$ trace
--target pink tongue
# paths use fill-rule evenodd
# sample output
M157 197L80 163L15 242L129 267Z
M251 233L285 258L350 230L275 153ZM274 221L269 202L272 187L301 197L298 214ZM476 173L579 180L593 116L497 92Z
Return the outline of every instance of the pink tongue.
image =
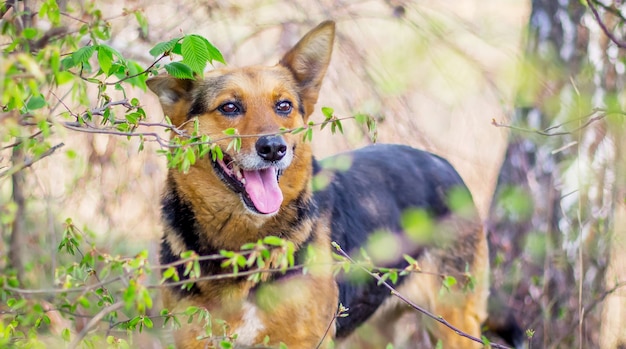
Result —
M266 169L254 171L242 171L245 179L245 189L257 210L262 213L267 214L276 212L279 209L283 199L282 193L278 185L276 170L273 166Z

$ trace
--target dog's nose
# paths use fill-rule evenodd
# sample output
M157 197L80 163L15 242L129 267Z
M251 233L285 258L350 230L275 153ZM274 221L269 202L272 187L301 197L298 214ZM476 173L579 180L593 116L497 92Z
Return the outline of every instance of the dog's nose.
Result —
M255 146L258 155L265 160L270 161L278 161L282 159L286 154L287 150L287 145L283 137L279 136L265 136L259 138L256 143Z

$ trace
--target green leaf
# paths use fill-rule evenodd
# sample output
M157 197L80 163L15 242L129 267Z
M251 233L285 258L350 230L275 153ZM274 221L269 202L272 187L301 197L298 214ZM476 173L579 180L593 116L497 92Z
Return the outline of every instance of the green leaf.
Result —
M294 129L290 132L293 134L301 133L303 131L307 129L304 127L299 127Z
M452 286L454 286L457 282L456 278L448 275L448 276L445 277L442 283L443 287L448 290L450 290Z
M484 335L480 337L483 342L484 348L486 349L490 349L491 347L491 343L489 339L485 336Z
M341 122L339 119L332 119L334 120L330 121L331 125L331 133L334 134L338 131L343 134L343 130Z
M29 99L26 105L27 109L30 110L34 110L43 108L47 104L45 100L42 96L38 95L40 96L34 96Z
M77 65L72 56L73 55L69 55L61 60L60 63L62 68L65 69L69 69Z
M189 162L191 165L195 164L196 160L196 157L194 152L192 148L188 148L185 152L185 157Z
M135 316L135 317L129 320L128 319L128 324L129 328L133 328L138 324L141 319L141 317L139 316Z
M171 52L174 48L177 43L183 38L179 37L174 39L156 44L149 52L155 58L160 55L167 52Z
M322 107L322 112L325 117L326 120L328 120L333 118L334 110L333 108L327 107Z
M312 128L308 128L305 133L303 137L303 141L306 142L311 142L312 140L313 134L313 130Z
M173 50L172 48L172 53L179 55L182 55L182 46L180 42L177 42L174 46Z
M128 122L129 123L135 125L137 124L139 120L143 119L145 115L139 112L132 112L127 114L126 113L125 117Z
M148 22L146 18L141 11L135 11L134 13L142 34L144 38L148 36Z
M153 323L151 319L148 317L144 317L143 320L144 325L148 328L152 328L153 327Z
M236 134L237 132L238 131L234 128L228 128L223 131L224 134L227 135L231 136Z
M283 239L280 238L276 236L270 236L272 235L268 236L263 239L263 243L274 246L282 246L284 243Z
M223 153L221 149L217 144L213 143L211 147L211 156L213 161L220 160L224 159L223 158Z
M403 255L404 258L408 263L412 265L413 264L417 264L417 261L413 258L410 256L406 254Z
M71 56L75 66L76 65L83 63L87 63L93 54L95 52L96 48L95 46L85 46L74 52Z
M165 70L172 76L179 79L194 79L193 70L187 65L183 63L179 62L172 62L164 66Z
M68 328L64 328L62 331L62 339L67 342L71 341L70 340L70 330Z
M46 15L54 27L60 23L61 10L60 12L57 2L54 0L46 0L39 10L39 17L42 18Z
M194 306L190 306L186 308L184 312L185 315L190 316L194 315L199 312L200 309L198 307Z
M28 27L29 28L25 28L22 32L22 35L27 39L32 39L36 37L38 33L38 31L36 28Z
M135 61L131 60L127 61L128 71L128 76L134 76L126 81L133 86L138 87L145 91L147 87L145 82L148 78L146 73L141 74L144 70L142 66Z
M226 64L226 63L220 51L207 40L203 38L207 46L208 51L209 51L210 60L211 64L213 60L215 60L221 63Z
M211 57L206 42L208 41L199 35L192 34L184 37L181 48L183 63L187 64L195 73L202 75L205 68Z
M100 45L99 47L98 45L98 64L100 64L100 68L107 76L109 75L111 70L111 66L113 65L113 53L111 50L107 49L109 47L104 45Z
M57 85L62 85L66 83L70 82L74 80L74 75L69 72L65 71L58 71L60 72L55 72L54 77L55 75L55 80Z

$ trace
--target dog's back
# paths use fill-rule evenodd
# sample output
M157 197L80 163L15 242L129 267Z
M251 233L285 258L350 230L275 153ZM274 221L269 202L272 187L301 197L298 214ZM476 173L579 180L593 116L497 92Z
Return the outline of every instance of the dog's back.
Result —
M413 273L399 278L396 287L421 306L451 322L460 329L479 336L481 324L486 316L488 257L485 237L469 193L460 176L446 160L432 154L401 145L375 145L323 160L316 168L316 175L329 184L314 194L321 212L330 214L333 240L344 250L360 257L363 248L374 266L403 269L409 264L401 257L406 254L416 259L423 273ZM342 275L338 282L340 301L348 309L348 316L337 319L337 338L344 338L369 319L371 324L383 334L380 345L396 336L391 329L397 325L393 320L410 307L390 297L390 291L380 286L369 276ZM471 347L472 342L459 336L452 331L428 324L436 338L441 339L446 348ZM442 291L442 276L453 276L462 286ZM375 339L365 338L369 345L376 348ZM468 282L472 282L472 288L460 289ZM413 309L415 320L420 316ZM371 337L371 328L365 332ZM359 342L359 348L366 344Z

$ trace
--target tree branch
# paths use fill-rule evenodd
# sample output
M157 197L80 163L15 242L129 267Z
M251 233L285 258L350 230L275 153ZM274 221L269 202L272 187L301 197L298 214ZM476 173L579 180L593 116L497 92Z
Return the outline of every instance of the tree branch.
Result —
M388 283L378 274L372 272L361 265L360 268L378 281L379 285L382 285L390 291L392 295L397 297L411 307L432 319L442 324L456 333L461 336L469 339L478 343L485 344L482 339L473 336L464 332L451 324L443 318L432 313L426 309L416 304L401 294L392 286ZM354 260L334 241L332 244L341 256L342 256L352 263L356 264ZM506 349L511 349L510 347L494 343L490 343L491 348Z
M592 113L579 119L574 120L553 126L547 128L543 130L524 128L516 126L500 123L493 119L491 123L493 126L507 128L517 131L528 133L533 133L538 134L544 136L558 136L569 135L581 130L587 127L591 124L597 121L601 120L605 118L610 114L605 111L600 109L595 109ZM568 131L550 132L552 130L562 127L566 124L575 121L581 120L582 119L588 119L585 123L580 126ZM598 115L594 114L601 113Z
M8 175L12 175L26 168L31 166L35 163L44 158L51 155L59 148L64 146L64 143L60 143L47 150L43 153L41 155L23 160L21 160L19 164L16 164L10 168L0 173L0 177Z
M98 325L98 324L104 317L110 313L120 309L124 306L124 302L119 301L104 308L93 317L89 321L85 326L69 345L69 348L72 349L77 348L82 340L84 339L88 332Z
M595 19L598 24L607 37L620 48L626 49L626 42L620 40L607 28L605 24L602 20L594 4L595 0L587 0L587 4L592 12Z

